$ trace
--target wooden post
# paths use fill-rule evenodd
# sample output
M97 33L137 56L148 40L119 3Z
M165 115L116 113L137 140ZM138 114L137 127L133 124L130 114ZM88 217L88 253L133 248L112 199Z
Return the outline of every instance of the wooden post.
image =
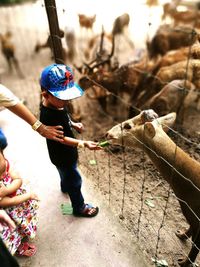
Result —
M49 24L50 34L50 35L52 46L55 62L56 63L60 64L64 64L63 50L62 46L61 37L58 19L57 14L57 12L55 0L44 0Z
M55 61L55 63L60 64L65 64L64 59L62 44L61 39L61 34L58 21L56 5L55 0L44 0L49 24L51 41L52 45L53 52ZM73 116L74 110L73 106L71 102L69 102L68 105L68 109L72 116Z

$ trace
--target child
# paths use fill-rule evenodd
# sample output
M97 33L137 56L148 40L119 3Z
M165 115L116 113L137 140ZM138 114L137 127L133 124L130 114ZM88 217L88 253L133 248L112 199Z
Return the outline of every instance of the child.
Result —
M14 222L15 222L16 228L13 232L8 227L4 227L2 232L1 232L0 236L10 252L13 256L15 253L19 256L33 256L36 251L35 245L28 243L26 239L32 239L35 237L37 228L37 216L36 211L38 208L38 198L36 194L26 192L25 188L22 187L22 179L10 170L9 162L5 159L2 151L0 151L0 208L3 208Z
M68 193L73 206L73 213L75 216L86 217L93 217L98 214L99 208L84 203L84 199L81 192L82 179L77 169L78 152L77 148L85 147L91 150L96 150L101 149L96 142L79 140L75 139L73 133L72 128L76 129L79 133L84 129L82 123L76 123L71 121L68 114L67 107L68 101L76 98L82 96L83 92L81 88L74 82L71 68L62 64L52 64L44 69L41 75L40 83L43 97L43 102L41 106L40 119L43 124L52 126L57 125L63 126L64 136L64 140L59 142L47 139L47 144L50 160L56 167L59 173L61 190L64 193Z

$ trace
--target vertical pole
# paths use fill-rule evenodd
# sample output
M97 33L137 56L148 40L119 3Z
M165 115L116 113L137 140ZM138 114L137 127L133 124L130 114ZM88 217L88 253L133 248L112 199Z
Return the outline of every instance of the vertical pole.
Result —
M62 64L64 63L63 51L61 39L59 24L57 14L57 12L55 0L44 0L45 4L46 11L48 19L50 32L50 36L52 44L53 53L54 55L55 63Z
M60 64L65 64L64 62L64 58L62 45L61 38L62 37L61 34L58 21L56 5L55 0L44 0L45 4L46 11L48 19L50 31L50 34L52 46L55 62L55 63ZM69 112L70 112L72 116L74 112L74 110L73 106L71 102L69 102L68 107Z

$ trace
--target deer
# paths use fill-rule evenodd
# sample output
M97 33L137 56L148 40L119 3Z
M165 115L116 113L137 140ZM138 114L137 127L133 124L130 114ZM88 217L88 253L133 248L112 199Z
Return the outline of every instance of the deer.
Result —
M150 109L148 110L144 110L134 117L112 127L106 134L106 138L111 145L121 145L134 148L137 147L143 149L157 168L163 177L169 184L174 192L179 202L182 212L186 219L190 227L185 231L176 230L176 236L182 240L189 239L191 236L193 243L187 258L182 257L178 258L179 265L185 267L193 266L200 249L200 180L200 163L191 157L172 140L167 133L168 129L174 125L176 118L176 113L173 112L160 117L158 115L154 110Z
M177 8L181 1L182 0L173 0L164 4L163 5L163 9L162 20L165 20L167 16L172 16L170 15L177 11Z
M122 34L126 26L127 27L129 26L130 18L129 14L127 13L125 13L115 19L114 23L113 24L112 34L114 35L118 34Z
M196 8L184 10L185 11L178 11L178 5L179 5L181 1L180 0L169 3L165 3L163 6L163 13L162 20L164 20L168 15L174 22L174 26L180 24L189 24L199 28L200 24L200 13L198 9L198 5Z
M126 41L129 45L132 50L134 47L134 45L131 39L125 33L125 29L127 29L129 25L130 21L130 17L128 13L125 13L117 17L114 21L112 31L112 35L115 39L116 36L123 36Z
M16 57L15 52L15 46L12 41L11 39L12 37L12 33L9 31L8 31L4 34L0 34L1 49L2 53L6 60L10 71L12 71L13 66L13 64L20 78L24 78L24 76L20 68L18 60Z
M37 42L35 46L34 51L36 54L40 52L42 49L46 49L47 48L51 50L51 59L54 59L53 53L54 55L53 49L53 45L52 38L64 38L65 32L63 30L59 29L59 31L58 36L51 36L53 35L49 34L45 42L43 43ZM67 53L65 49L65 48L62 47L62 51L64 60L65 61L67 57Z
M173 27L169 25L161 25L153 37L151 41L147 41L147 44L146 42L148 53L150 58L155 58L159 56L159 55L163 56L164 55L169 51L178 49L182 47L187 47L191 46L199 41L199 35L198 31L194 30L192 27L186 26Z
M189 105L189 96L194 92L195 88L194 84L186 80L173 80L165 85L159 92L152 97L141 107L139 107L143 110L148 108L152 109L161 116L167 114L171 112L176 112L177 116L177 121L181 123L183 122L184 118L184 114L186 109Z
M78 14L80 28L85 28L87 30L91 30L92 32L93 28L93 25L96 20L96 15L91 16L87 16L83 14Z
M199 59L191 59L188 61L189 60L184 60L177 63L173 64L169 66L161 67L157 73L156 74L157 79L161 82L164 83L169 82L176 79L185 79L185 78L191 82L198 88L200 88L200 77L199 79L200 71L200 64Z

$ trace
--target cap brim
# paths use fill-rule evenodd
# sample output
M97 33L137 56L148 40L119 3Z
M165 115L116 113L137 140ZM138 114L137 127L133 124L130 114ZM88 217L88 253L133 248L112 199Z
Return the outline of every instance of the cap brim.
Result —
M79 97L83 95L84 91L82 90L78 84L74 83L74 86L66 89L65 90L55 91L53 90L55 89L49 89L48 91L54 96L59 99L64 100L71 100Z

